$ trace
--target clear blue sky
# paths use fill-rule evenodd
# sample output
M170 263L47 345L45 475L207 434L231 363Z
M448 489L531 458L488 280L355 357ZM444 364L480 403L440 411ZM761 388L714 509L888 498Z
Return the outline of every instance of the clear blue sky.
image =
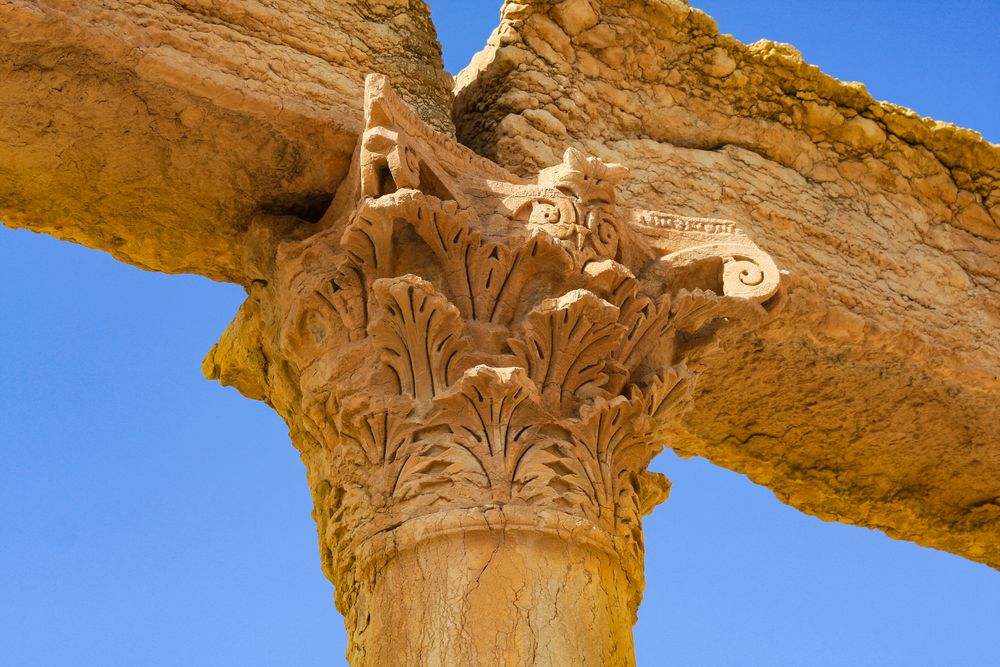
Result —
M342 665L346 639L329 584L321 575L304 471L278 417L266 407L202 379L199 362L237 310L243 291L195 277L147 274L94 251L21 231L0 230L0 633L0 665L12 667ZM667 452L654 463L674 480L673 497L646 521L648 587L635 634L639 664L649 666L1000 665L1000 573L957 557L892 540L874 531L820 522L779 504L769 491L702 461L682 461ZM839 78L864 81L874 95L974 129L1000 142L1000 2L695 0L729 32L746 42L766 37L795 44L808 59ZM498 2L431 1L450 71L459 70L484 42L498 15Z

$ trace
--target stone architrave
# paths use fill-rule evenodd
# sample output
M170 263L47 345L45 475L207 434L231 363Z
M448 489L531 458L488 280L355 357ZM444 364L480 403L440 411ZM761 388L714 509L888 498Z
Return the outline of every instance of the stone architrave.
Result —
M248 299L205 362L204 373L272 406L282 415L308 469L324 571L337 588L337 606L346 617L351 665L634 664L631 632L643 586L641 518L668 495L669 482L646 466L664 444L664 434L689 404L695 378L684 357L728 325L759 322L781 303L778 271L772 259L730 223L616 206L615 187L628 170L569 149L561 162L530 180L517 177L425 125L396 97L382 77L370 76L366 87L365 126L351 170L326 216L299 236L261 252Z
M427 5L409 0L341 0L325 2L298 0L141 0L0 0L0 219L4 225L31 229L108 252L121 261L152 271L201 274L215 280L246 284L242 252L258 236L281 235L286 228L323 215L335 186L345 175L362 123L363 81L369 70L385 73L401 96L434 127L451 132L451 76L444 72Z

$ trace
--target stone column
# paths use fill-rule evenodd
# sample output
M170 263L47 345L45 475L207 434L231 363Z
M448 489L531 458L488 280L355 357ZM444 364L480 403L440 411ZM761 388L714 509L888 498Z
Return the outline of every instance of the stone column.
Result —
M668 495L668 480L645 469L690 399L694 376L683 363L687 354L732 321L764 318L776 299L779 273L771 260L730 223L630 209L617 205L615 187L628 171L568 148L563 162L526 181L426 127L377 77L369 77L366 93L366 125L350 174L323 220L277 242L262 241L250 262L259 268L247 301L205 362L206 374L270 404L283 416L307 467L324 571L336 587L337 607L346 617L351 665L633 665L631 630L643 587L641 518Z

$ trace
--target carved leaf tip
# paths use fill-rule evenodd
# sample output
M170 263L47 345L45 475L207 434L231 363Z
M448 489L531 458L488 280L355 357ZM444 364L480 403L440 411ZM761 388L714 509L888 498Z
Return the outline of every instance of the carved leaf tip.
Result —
M426 404L450 385L457 366L458 358L468 343L462 336L464 320L458 310L427 281L411 274L400 277L376 280L372 285L373 296L382 310L369 326L369 332L380 350L383 363L393 371L401 391L409 393L420 403Z

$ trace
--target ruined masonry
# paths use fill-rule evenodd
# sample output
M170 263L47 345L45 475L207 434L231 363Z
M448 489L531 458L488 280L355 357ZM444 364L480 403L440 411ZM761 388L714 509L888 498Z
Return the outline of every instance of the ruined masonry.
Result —
M562 162L530 180L519 178L426 126L393 94L382 77L371 76L366 88L365 127L355 163L329 211L308 237L278 246L274 274L256 282L234 323L205 361L206 375L270 403L284 418L308 469L325 573L336 586L338 607L347 619L352 665L417 664L439 652L445 665L492 663L498 636L510 637L501 654L511 664L531 664L539 649L559 657L555 664L629 664L632 632L642 588L642 517L667 496L669 483L645 467L663 446L668 428L690 403L695 376L683 363L688 351L711 340L719 328L762 320L778 302L779 273L772 260L729 222L620 207L615 188L628 171L568 148ZM401 590L416 594L416 608L399 600Z
M740 44L682 0L507 0L487 45L455 79L444 71L427 6L416 0L210 2L206 0L5 0L0 9L0 220L105 251L143 269L200 275L245 286L248 298L203 363L204 374L276 409L307 466L322 563L346 620L351 665L634 665L631 631L644 586L642 517L667 498L670 482L646 468L663 446L739 471L805 513L864 526L1000 568L1000 149L974 132L924 118L821 73L786 43Z

